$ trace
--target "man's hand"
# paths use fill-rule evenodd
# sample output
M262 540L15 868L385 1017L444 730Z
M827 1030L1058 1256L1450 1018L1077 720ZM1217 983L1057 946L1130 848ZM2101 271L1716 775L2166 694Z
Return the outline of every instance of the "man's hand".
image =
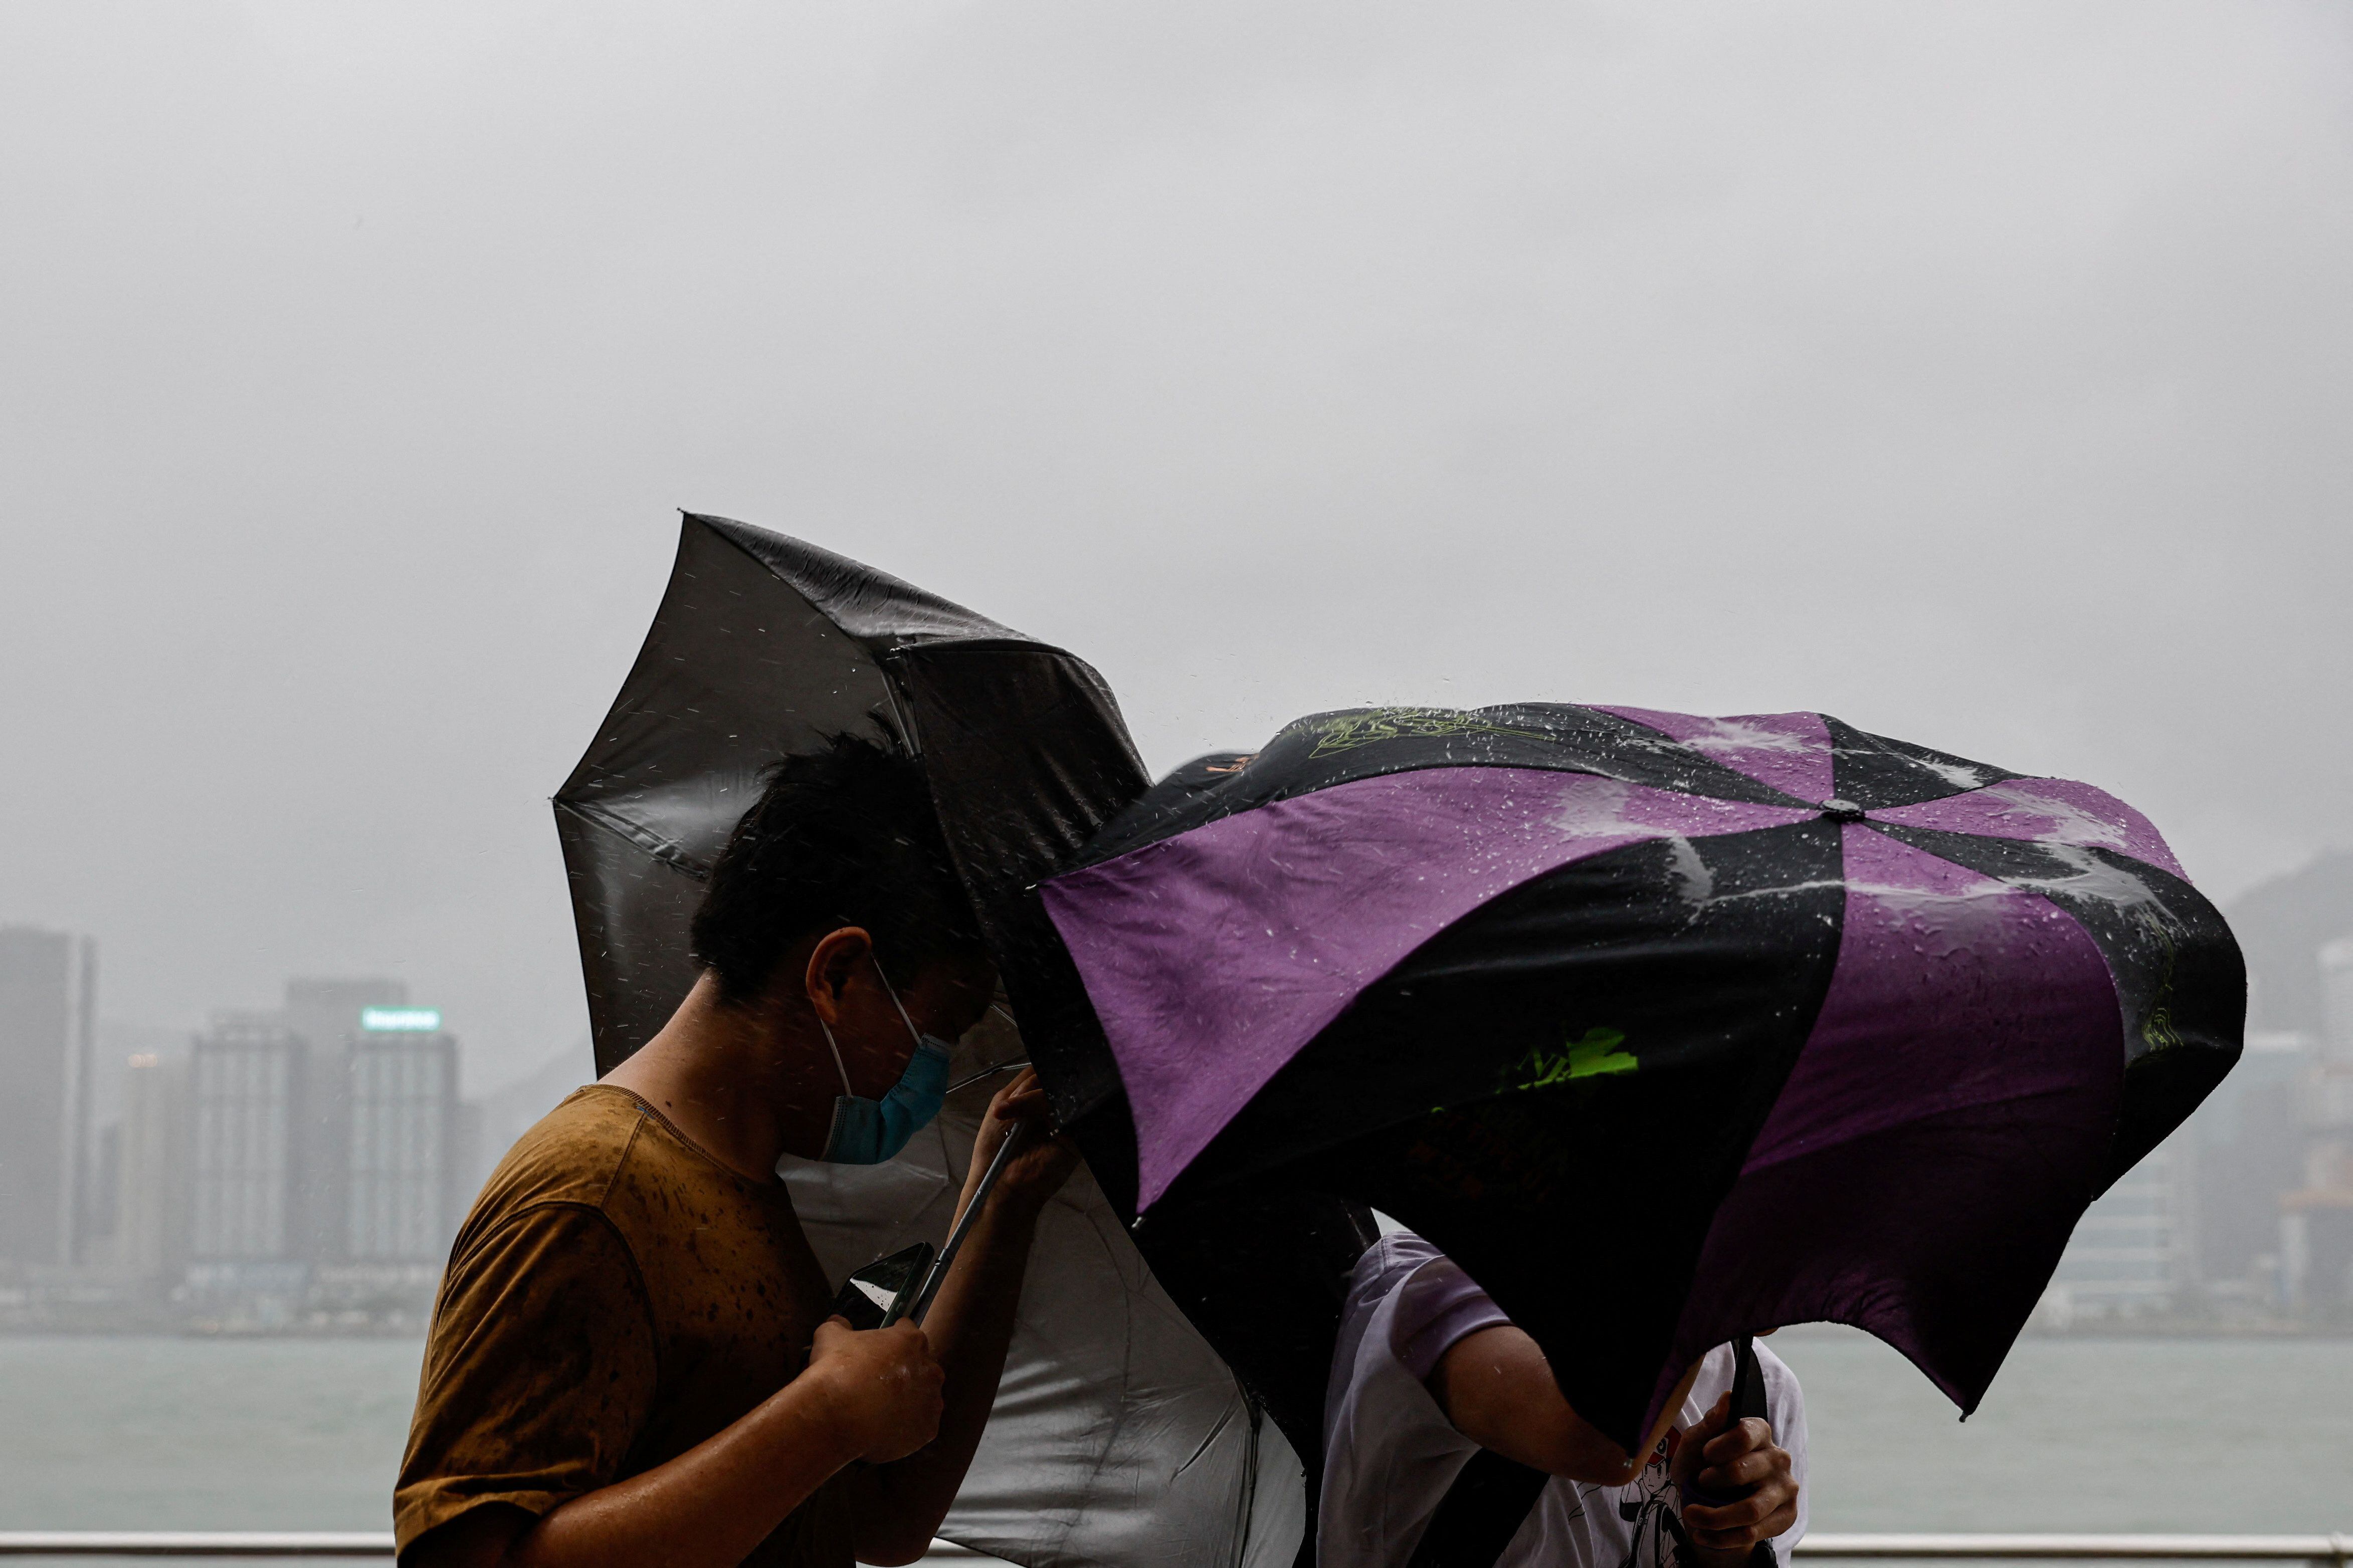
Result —
M847 1446L864 1460L880 1463L900 1459L930 1443L937 1432L944 1409L944 1371L932 1353L923 1330L909 1321L870 1331L853 1331L845 1319L834 1316L815 1330L809 1365L802 1377L815 1380Z
M1744 1562L1757 1542L1781 1535L1794 1526L1799 1491L1789 1454L1776 1445L1770 1425L1758 1417L1732 1422L1728 1392L1697 1425L1683 1433L1672 1459L1672 1477L1687 1496L1691 1482L1717 1494L1754 1487L1749 1495L1718 1508L1687 1502L1682 1510L1683 1523L1693 1543L1718 1566Z
M1067 1136L1041 1139L1032 1134L1032 1141L1014 1155L992 1194L991 1202L1009 1204L1034 1213L1065 1184L1076 1168L1080 1155ZM1050 1113L1047 1098L1034 1068L1024 1068L993 1098L977 1133L966 1184L967 1194L977 1182L1003 1142L1015 1127L1028 1122L1041 1131L1049 1124Z

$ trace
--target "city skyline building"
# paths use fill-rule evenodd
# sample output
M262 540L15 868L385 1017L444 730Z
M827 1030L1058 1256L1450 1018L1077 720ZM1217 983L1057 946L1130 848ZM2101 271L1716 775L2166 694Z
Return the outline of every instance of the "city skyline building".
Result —
M2323 1058L2329 1064L2353 1069L2353 935L2323 943L2316 955L2321 978L2323 1007Z
M2306 1076L2298 1101L2301 1139L2299 1182L2281 1199L2280 1247L2284 1290L2293 1306L2330 1318L2353 1317L2353 938L2342 938L2323 945L2317 954L2323 994L2324 1034L2317 1059Z
M0 1079L8 1091L0 1097L0 1260L21 1268L76 1262L89 1217L91 1153L90 1092L96 983L95 943L88 938L31 926L0 926Z
M436 1010L409 1006L406 984L390 979L290 980L283 1008L222 1010L177 1053L167 1042L126 1055L109 1099L116 1114L102 1131L111 1167L99 1175L111 1194L107 1234L91 1239L86 1287L138 1290L150 1304L206 1322L265 1328L290 1324L302 1315L412 1321L437 1286L459 1212L464 1163L460 1049Z
M193 1206L188 1255L194 1267L300 1261L301 1157L309 1062L306 1043L274 1013L217 1015L212 1028L195 1041L190 1060L190 1144Z
M2090 1206L2072 1236L2045 1295L2045 1319L2062 1325L2078 1317L2134 1317L2171 1312L2199 1279L2195 1215L2197 1182L2195 1136L2179 1131L2144 1158Z
M188 1064L145 1052L129 1058L122 1085L122 1111L118 1140L113 1261L136 1279L159 1280L177 1275L185 1264L190 1227L186 1167Z
M414 1315L432 1295L453 1231L460 1121L459 1043L441 1029L438 1011L409 1005L406 984L388 979L290 980L282 1009L217 1015L212 1030L193 1044L186 1096L191 1196L184 1279L206 1312L219 1321L284 1323L302 1312Z
M309 1091L296 1124L296 1254L312 1263L333 1263L344 1258L348 1242L353 1115L347 1055L362 1033L362 1016L370 1009L399 1009L409 1001L406 983L389 977L293 977L285 983L281 1015L287 1028L305 1043L311 1069Z
M457 1042L439 1029L439 1014L429 1009L369 1008L347 1049L346 1072L350 1129L346 1178L346 1226L343 1256L352 1263L440 1263L455 1229L453 1208L458 1165L459 1063Z
M2197 1131L2199 1263L2202 1284L2211 1299L2261 1310L2279 1308L2283 1300L2281 1206L2284 1194L2302 1184L2302 1107L2318 1058L2318 1042L2311 1036L2293 1031L2253 1031L2246 1035L2242 1058L2200 1108L2189 1124Z

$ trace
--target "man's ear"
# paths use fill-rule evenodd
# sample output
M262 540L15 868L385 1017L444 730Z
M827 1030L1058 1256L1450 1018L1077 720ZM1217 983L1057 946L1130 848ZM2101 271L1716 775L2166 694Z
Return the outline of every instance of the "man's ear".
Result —
M829 1026L840 1018L844 996L854 977L872 961L873 946L868 931L853 926L836 929L820 939L812 948L804 976L805 994L813 1012Z

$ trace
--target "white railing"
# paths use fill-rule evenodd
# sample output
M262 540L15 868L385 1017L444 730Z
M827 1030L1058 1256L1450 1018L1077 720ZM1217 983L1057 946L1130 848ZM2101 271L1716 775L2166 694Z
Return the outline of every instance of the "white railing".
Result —
M2120 1534L1816 1533L1807 1536L1797 1551L1799 1557L1888 1560L1966 1559L2253 1562L2295 1561L2323 1568L2353 1568L2353 1533L2259 1535ZM165 1557L386 1558L393 1554L390 1532L0 1531L0 1556L59 1557ZM984 1554L940 1541L925 1562L987 1561Z
M384 1558L393 1554L391 1532L213 1531L0 1531L0 1555L40 1556L273 1557Z
M1799 1557L1880 1559L2189 1560L2250 1562L2291 1560L2341 1568L2353 1562L2353 1533L2304 1535L1978 1533L1815 1533L1805 1537L1796 1551Z

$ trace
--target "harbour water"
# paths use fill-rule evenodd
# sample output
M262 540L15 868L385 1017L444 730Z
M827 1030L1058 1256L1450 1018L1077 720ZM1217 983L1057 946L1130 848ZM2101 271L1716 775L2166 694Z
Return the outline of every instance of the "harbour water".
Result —
M1964 1425L1927 1382L1877 1342L1846 1331L1807 1328L1776 1337L1775 1347L1799 1371L1810 1407L1815 1529L2284 1531L2353 1531L2353 1341L2027 1339L2019 1345L1981 1411ZM384 1529L422 1347L412 1340L0 1337L0 1529Z
M1882 1342L1852 1331L1809 1327L1774 1336L1773 1345L1799 1373L1810 1410L1813 1528L1828 1531L2298 1532L2353 1530L2353 1340L2026 1338L2016 1346L1979 1410L1965 1422L1928 1381Z

